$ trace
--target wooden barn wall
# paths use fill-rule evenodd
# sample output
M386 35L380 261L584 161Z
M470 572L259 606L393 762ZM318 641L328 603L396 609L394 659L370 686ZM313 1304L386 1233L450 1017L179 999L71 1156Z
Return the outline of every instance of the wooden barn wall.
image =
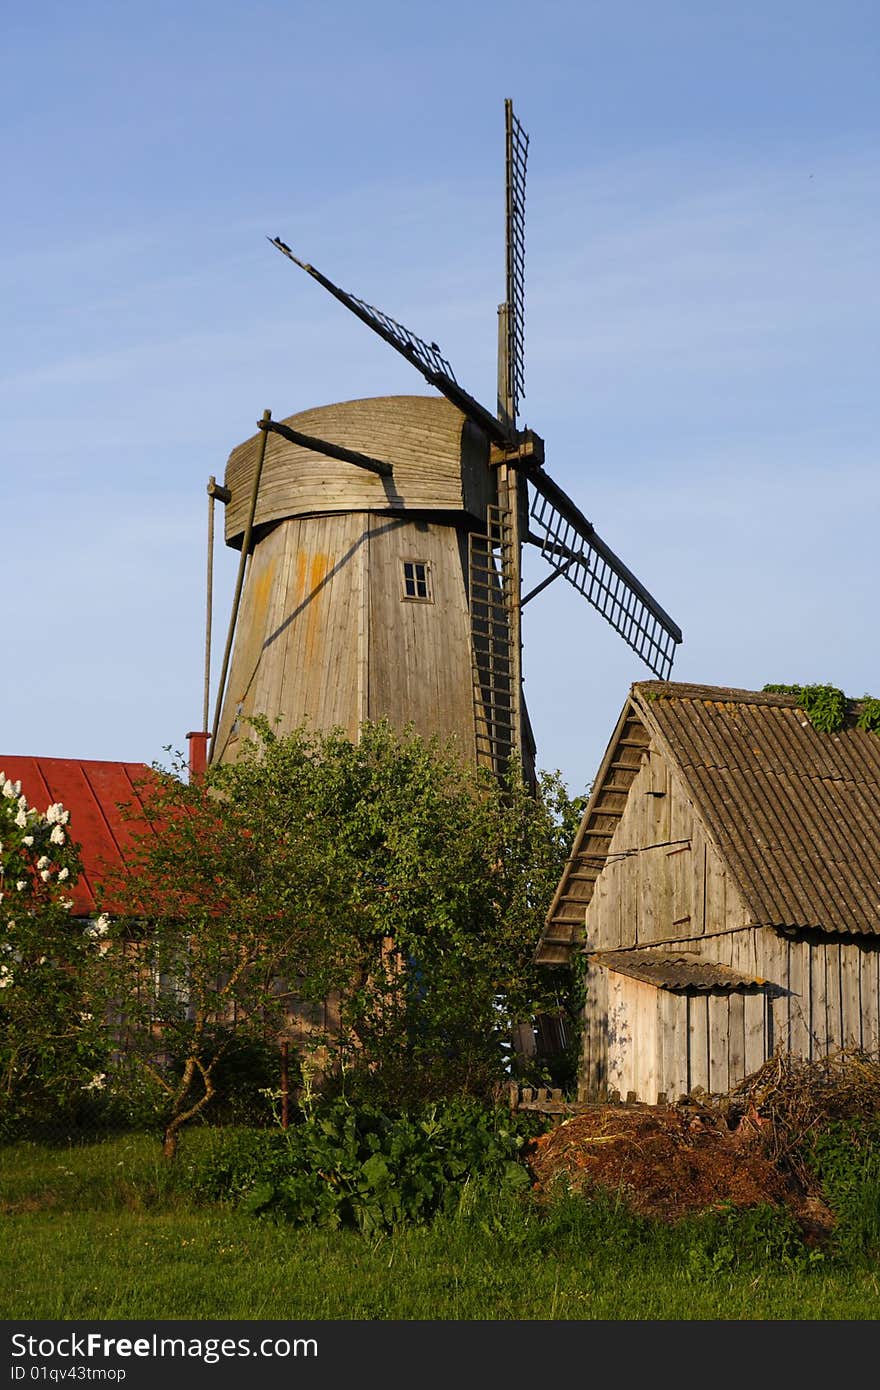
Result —
M661 942L681 942L746 924L748 913L720 858L707 839L678 780L672 776L662 755L652 748L645 756L631 787L585 916L586 937L591 949L602 950Z
M880 940L800 939L790 939L770 928L755 928L723 936L712 942L711 958L743 973L754 975L779 989L768 1000L767 1031L762 1060L778 1048L813 1060L841 1047L856 1046L875 1052L880 1046ZM757 1052L753 1046L746 1060L750 1064ZM748 1064L746 1073L755 1068Z
M726 1093L780 1049L814 1061L842 1047L859 1047L875 1053L880 1049L880 941L790 940L767 928L732 933L713 940L711 959L766 981L766 986L749 991L682 994L662 989L595 966L590 968L589 1009L580 1085L582 1098L599 1098L606 1087L653 1104L662 1092L672 1100L698 1087L708 1092Z
M578 1089L578 1099L593 1100L603 1096L608 1085L608 1063L612 1045L610 1038L612 1032L611 1015L612 1007L609 996L609 972L601 967L591 965L588 959L585 964L583 1023Z
M778 979L787 986L787 993L774 1001L772 1019L774 1045L814 1060L838 1048L854 1046L877 1052L880 1042L880 942L866 938L860 941L788 939L770 931L758 933L758 962L769 978Z
M654 1105L664 1094L671 1104L695 1089L719 1093L727 1092L766 1059L768 997L760 990L745 993L687 994L664 990L613 971L605 971L607 996L606 1059L607 1091L617 1091L623 1100L633 1093L638 1100ZM585 1098L599 1098L607 1092L600 1072L586 1055L580 1090Z

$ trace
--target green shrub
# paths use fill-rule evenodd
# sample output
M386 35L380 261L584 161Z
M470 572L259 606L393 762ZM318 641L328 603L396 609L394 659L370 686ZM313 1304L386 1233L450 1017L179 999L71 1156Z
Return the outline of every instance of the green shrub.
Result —
M838 1221L834 1243L841 1255L857 1259L880 1252L880 1118L876 1116L864 1119L839 1121L826 1127L814 1136L805 1154L806 1161L821 1183L825 1198Z
M526 1191L530 1178L520 1155L524 1141L536 1127L530 1120L463 1100L411 1110L390 1111L340 1100L325 1102L286 1131L219 1130L199 1154L182 1158L180 1181L203 1200L230 1200L249 1213L329 1227L355 1227L367 1233L430 1219L439 1211L453 1211L467 1189L476 1187L511 1193Z

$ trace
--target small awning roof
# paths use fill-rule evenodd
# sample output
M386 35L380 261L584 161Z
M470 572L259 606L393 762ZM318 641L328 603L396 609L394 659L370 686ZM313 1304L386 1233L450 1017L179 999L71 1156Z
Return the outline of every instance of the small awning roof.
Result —
M734 992L759 988L769 983L760 977L744 975L724 965L704 959L691 953L671 953L633 950L590 954L587 958L590 963L666 990L680 992Z

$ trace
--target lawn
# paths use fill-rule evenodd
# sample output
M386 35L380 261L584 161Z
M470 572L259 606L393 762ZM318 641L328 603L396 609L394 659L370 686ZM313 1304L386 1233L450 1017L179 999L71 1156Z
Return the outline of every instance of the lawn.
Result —
M163 1164L156 1141L141 1135L63 1149L24 1143L0 1148L0 1204L4 1221L0 1260L0 1317L7 1319L388 1320L875 1320L880 1304L876 1267L781 1256L769 1232L765 1259L741 1258L730 1246L693 1235L685 1239L629 1221L612 1205L597 1213L582 1198L541 1213L529 1202L462 1201L457 1211L432 1222L368 1238L353 1230L321 1230L249 1217L223 1204L197 1205Z

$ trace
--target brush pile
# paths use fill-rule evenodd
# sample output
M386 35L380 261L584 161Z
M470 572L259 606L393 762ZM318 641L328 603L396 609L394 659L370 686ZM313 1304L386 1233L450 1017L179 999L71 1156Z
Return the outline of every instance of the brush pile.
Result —
M818 1240L833 1227L834 1220L803 1158L811 1137L838 1120L880 1117L880 1056L849 1048L814 1062L777 1054L727 1095L690 1094L674 1105L598 1104L579 1112L531 1142L527 1156L537 1195L548 1195L561 1184L585 1194L597 1188L614 1193L637 1213L674 1222L705 1210L773 1204L788 1206L800 1221L806 1235Z

